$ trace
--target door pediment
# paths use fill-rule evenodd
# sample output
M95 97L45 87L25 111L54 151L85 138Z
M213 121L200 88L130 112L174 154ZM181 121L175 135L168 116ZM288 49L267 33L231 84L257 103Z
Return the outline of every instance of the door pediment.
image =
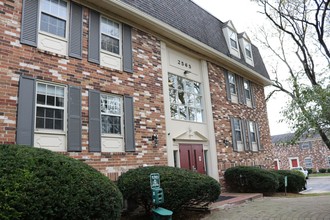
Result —
M207 137L206 137L197 131L187 131L181 134L176 137L173 138L173 141L185 141L200 142L204 142L208 141Z

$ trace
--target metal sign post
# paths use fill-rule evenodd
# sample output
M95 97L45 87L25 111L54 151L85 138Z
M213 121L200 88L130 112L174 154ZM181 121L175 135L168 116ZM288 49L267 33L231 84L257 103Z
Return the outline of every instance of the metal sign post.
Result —
M287 176L284 177L285 193L285 197L287 194L287 185L288 183Z

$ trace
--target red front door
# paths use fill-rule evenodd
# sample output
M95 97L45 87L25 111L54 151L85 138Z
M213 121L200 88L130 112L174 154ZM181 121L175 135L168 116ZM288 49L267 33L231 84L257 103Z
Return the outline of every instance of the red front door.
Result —
M278 161L276 159L274 162L274 169L277 170L278 170Z
M181 168L196 171L200 173L205 174L204 160L203 147L201 144L181 144L179 145L180 155L180 160Z
M296 159L291 159L292 168L293 167L298 167L298 160Z

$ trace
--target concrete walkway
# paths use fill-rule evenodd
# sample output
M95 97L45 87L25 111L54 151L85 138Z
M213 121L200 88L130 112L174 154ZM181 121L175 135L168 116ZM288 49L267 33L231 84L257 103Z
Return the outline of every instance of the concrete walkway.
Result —
M229 220L256 220L254 219L263 220L298 220L302 219L324 220L330 219L330 196L300 197L291 198L283 197L262 197L255 195L249 198L244 193L236 197L233 201L227 200L212 204L211 208L211 213L202 220L217 220L219 219L224 220L228 219ZM226 195L230 197L230 194ZM255 200L252 202L248 201Z

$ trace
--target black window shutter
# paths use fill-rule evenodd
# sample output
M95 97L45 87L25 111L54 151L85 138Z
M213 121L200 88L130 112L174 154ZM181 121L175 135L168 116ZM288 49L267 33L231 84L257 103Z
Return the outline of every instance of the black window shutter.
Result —
M248 141L247 150L252 150L252 145L251 134L250 127L249 123L251 123L249 121L245 121L245 123L247 127Z
M231 101L231 95L229 82L228 71L226 70L224 70L225 82L226 86L227 100L230 101Z
M252 82L250 81L249 80L250 85L250 89L251 97L252 107L255 108L256 108L256 103L254 90L252 86Z
M260 150L264 150L262 143L261 145L260 134L260 129L257 123L255 123L256 131L256 136L258 148Z
M21 43L36 47L37 47L38 24L38 16L39 18L38 9L38 0L23 0L22 18L21 37Z
M133 73L133 65L132 42L131 31L131 27L125 24L122 25L123 31L123 37L122 41L123 53L123 70L127 72Z
M71 1L70 25L69 38L69 56L80 59L82 59L82 39L83 31L82 33L83 27L83 11L82 6L77 4Z
M17 126L16 143L22 145L26 145L33 146L34 138L34 131L35 109L35 79L23 76L20 77L19 86L18 107Z
M101 121L100 113L101 115L100 108L100 92L98 91L89 91L89 151L92 152L101 152Z
M241 104L246 104L245 93L243 79L241 76L236 75L235 77L236 77L237 90L238 102Z
M68 90L69 90L68 95L68 138L67 136L68 142L68 151L81 151L81 138L82 133L81 110L81 89L80 87L76 87L70 86Z
M88 49L88 61L95 63L100 64L100 15L98 12L91 10L90 9L89 20L89 30Z
M135 150L135 141L134 122L134 106L133 97L124 97L124 118L125 138L125 151L128 152L134 152Z
M238 151L236 137L235 129L234 124L234 118L229 119L231 120L232 134L232 143L233 149L234 151Z

